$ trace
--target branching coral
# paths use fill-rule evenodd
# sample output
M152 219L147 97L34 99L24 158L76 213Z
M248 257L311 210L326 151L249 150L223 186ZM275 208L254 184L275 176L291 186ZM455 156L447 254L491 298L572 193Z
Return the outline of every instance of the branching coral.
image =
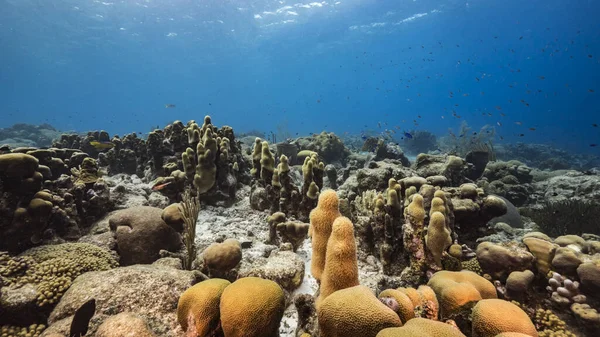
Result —
M464 157L471 151L488 151L491 160L495 160L495 156L493 147L493 143L495 136L495 129L493 126L485 125L477 132L473 132L471 127L467 123L467 122L463 120L457 133L454 133L450 128L448 132L449 135L440 139L439 144L444 151Z
M0 255L0 275L12 285L17 287L29 283L35 285L38 293L37 304L41 307L57 303L76 277L86 272L111 269L118 265L115 259L106 251L94 245L83 243L64 243L66 244L43 246L28 250L19 257L10 258L6 255Z
M186 270L191 270L193 261L196 257L196 248L195 244L196 226L200 210L198 198L192 195L188 189L183 196L182 202L178 205L178 209L184 222L184 226L183 239L187 254L183 260L183 265Z

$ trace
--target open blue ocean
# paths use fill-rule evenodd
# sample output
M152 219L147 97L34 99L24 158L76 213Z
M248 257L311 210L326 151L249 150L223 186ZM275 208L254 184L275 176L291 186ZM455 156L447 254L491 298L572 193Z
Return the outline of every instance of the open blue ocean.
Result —
M83 131L104 129L113 134L148 131L176 120L200 119L206 114L241 131L287 129L291 135L332 131L338 134L391 130L427 130L441 136L465 121L476 130L487 124L496 128L496 142L546 143L573 151L599 153L589 145L600 143L600 128L592 126L600 121L600 46L599 4L593 1L370 1L356 0L315 2L273 1L30 1L2 0L0 16L2 127L18 123L48 123L59 129Z

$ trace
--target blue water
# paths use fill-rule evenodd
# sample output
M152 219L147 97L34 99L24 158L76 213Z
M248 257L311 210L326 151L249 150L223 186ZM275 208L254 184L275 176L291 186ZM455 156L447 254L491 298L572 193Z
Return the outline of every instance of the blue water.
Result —
M51 124L62 130L105 129L111 133L148 132L152 127L163 126L176 119L185 121L211 115L216 125L230 124L238 132L256 129L268 132L286 126L292 135L323 131L348 132L424 129L442 136L465 120L476 130L486 124L495 125L499 142L548 143L579 152L598 153L600 147L589 147L600 142L600 114L600 4L596 1L444 1L350 0L315 2L277 1L188 1L184 0L90 1L0 0L0 94L2 98L0 128L19 122ZM176 108L165 108L165 104L175 104Z

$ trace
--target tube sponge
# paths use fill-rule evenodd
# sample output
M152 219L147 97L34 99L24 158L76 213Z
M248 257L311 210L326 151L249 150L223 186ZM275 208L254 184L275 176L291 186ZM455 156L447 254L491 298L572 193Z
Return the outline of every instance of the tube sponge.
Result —
M347 217L339 217L333 222L331 234L328 240L326 254L326 259L321 281L319 297L316 302L317 309L324 299L335 291L359 285L356 246L354 235L353 223Z
M326 257L327 243L332 230L332 226L335 219L341 216L339 209L339 200L335 191L331 190L325 190L319 197L317 207L311 211L309 217L311 226L309 231L312 237L311 275L319 282L321 277L325 265Z

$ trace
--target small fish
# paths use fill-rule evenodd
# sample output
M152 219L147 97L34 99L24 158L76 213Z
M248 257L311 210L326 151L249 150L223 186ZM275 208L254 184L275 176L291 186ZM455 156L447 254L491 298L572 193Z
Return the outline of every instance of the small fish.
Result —
M91 141L90 144L92 146L96 149L99 150L110 149L114 147L115 145L115 144L109 141Z
M519 122L515 122L516 125L522 125L522 122L518 121Z
M598 124L595 123L591 125L594 127L598 127Z
M413 135L407 132L404 132L404 137L409 138L407 139L412 139L413 137Z
M153 191L159 191L163 189L167 186L171 184L173 182L165 182L167 183L157 184L159 185L154 185L152 188Z
M595 144L590 144L590 147L595 147L599 144L597 144L593 143Z
M499 126L502 126L502 123L501 122L497 122L498 127Z
M174 108L177 106L174 104L165 104L165 108Z
M535 131L537 129L533 127L532 127L528 129L531 131Z
M88 330L89 324L90 319L94 316L96 307L95 306L95 299L90 299L78 308L75 313L71 324L70 329L69 337L81 337L86 335Z

